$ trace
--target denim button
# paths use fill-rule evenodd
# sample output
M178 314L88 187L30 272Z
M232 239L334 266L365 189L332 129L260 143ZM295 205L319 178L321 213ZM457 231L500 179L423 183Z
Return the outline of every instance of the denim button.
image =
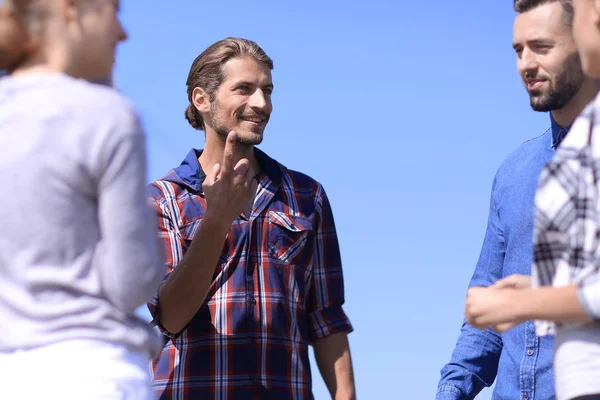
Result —
M524 394L523 395L523 400L528 400L529 398L528 394L526 393Z
M534 354L534 350L530 349L527 351L527 355L530 356L532 356Z

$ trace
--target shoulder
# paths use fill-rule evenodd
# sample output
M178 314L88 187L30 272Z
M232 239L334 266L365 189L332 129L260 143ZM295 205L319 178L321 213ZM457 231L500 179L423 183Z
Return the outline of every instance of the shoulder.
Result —
M497 170L495 178L496 181L511 180L520 176L524 173L533 172L534 166L540 165L540 160L544 160L548 155L552 153L551 148L551 130L549 129L541 135L526 141L509 154L503 161Z
M184 195L188 193L186 189L176 182L169 178L176 173L172 169L168 174L161 178L154 181L147 185L147 191L149 196L157 203L163 203L175 201L176 202Z
M577 118L568 134L559 148L556 154L562 156L570 152L570 150L584 148L590 141L590 139L594 149L594 153L598 154L600 147L600 141L598 137L600 125L600 97L597 96L593 101L588 104ZM593 136L590 138L590 133L591 127L593 130Z
M290 185L297 190L306 191L310 191L314 193L318 191L323 190L321 183L307 174L294 170L288 169L284 167L282 170L283 171L282 178L286 184Z
M143 131L138 113L131 102L111 87L90 83L84 80L67 77L63 77L56 81L56 86L48 89L55 93L56 104L55 111L60 114L60 118L68 125L72 124L78 127L78 131L87 136L92 135L95 141L102 141L107 140L111 142L116 141L132 136L139 136Z
M81 80L72 80L73 97L70 98L73 103L73 108L85 114L90 118L105 121L125 123L137 123L138 117L138 113L131 102L113 88L101 85L91 83Z
M307 174L300 172L296 170L290 169L280 162L274 159L265 153L257 149L256 153L263 168L265 168L267 174L271 176L272 179L277 180L281 179L281 185L283 190L288 194L292 193L298 196L314 196L318 193L323 191L322 185L315 179Z

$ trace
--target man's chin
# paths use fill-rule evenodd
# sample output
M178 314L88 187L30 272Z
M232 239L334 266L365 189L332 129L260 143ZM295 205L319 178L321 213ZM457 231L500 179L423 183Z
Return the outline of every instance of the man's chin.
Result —
M260 132L250 131L236 131L238 140L239 143L244 145L253 146L260 144L263 140L263 131L261 128Z
M530 99L530 105L532 109L533 110L539 112L544 112L551 111L551 110L548 103L545 99L538 97L533 97L533 95Z
M243 145L250 146L255 146L261 144L263 139L262 136L252 135L254 136L238 135L237 142Z

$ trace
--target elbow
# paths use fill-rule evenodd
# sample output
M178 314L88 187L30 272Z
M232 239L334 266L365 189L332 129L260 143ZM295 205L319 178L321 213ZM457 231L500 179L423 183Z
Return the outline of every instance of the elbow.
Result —
M117 308L126 313L133 313L136 309L150 301L155 294L160 282L160 275L157 279L146 280L143 282L136 282L128 284L124 282L120 285L116 286L109 294L109 299Z
M138 294L134 295L129 295L121 293L121 294L112 295L111 297L109 294L109 299L114 306L118 309L127 314L131 314L144 303L145 296L142 296ZM125 290L125 288L122 289Z
M118 309L128 314L134 313L136 309L150 301L156 293L159 287L161 281L164 276L163 269L154 268L150 268L143 274L133 274L127 277L120 276L120 279L115 279L111 282L105 282L105 292L110 302Z
M158 296L158 306L156 311L157 313L156 318L161 328L170 336L177 336L183 331L189 322L190 321L184 319L178 312L181 308L173 308L169 307L168 294L165 296L165 284L159 289Z
M186 324L173 318L171 318L163 312L159 312L158 321L163 330L167 332L169 335L174 337L179 335L185 328Z

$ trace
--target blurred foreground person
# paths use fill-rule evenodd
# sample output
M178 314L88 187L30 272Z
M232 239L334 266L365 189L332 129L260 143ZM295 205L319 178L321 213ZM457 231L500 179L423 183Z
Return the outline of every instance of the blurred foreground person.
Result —
M135 310L152 296L165 272L158 253L155 223L147 203L145 185L146 170L145 137L137 116L130 104L110 88L88 83L111 75L117 45L127 37L117 17L118 0L33 0L28 2L12 1L12 15L20 19L31 41L8 76L0 80L0 185L3 189L0 201L0 219L4 225L0 237L0 320L5 328L0 336L0 374L4 383L2 398L35 399L151 399L149 368L150 354L158 352L161 341L145 322L135 316Z

